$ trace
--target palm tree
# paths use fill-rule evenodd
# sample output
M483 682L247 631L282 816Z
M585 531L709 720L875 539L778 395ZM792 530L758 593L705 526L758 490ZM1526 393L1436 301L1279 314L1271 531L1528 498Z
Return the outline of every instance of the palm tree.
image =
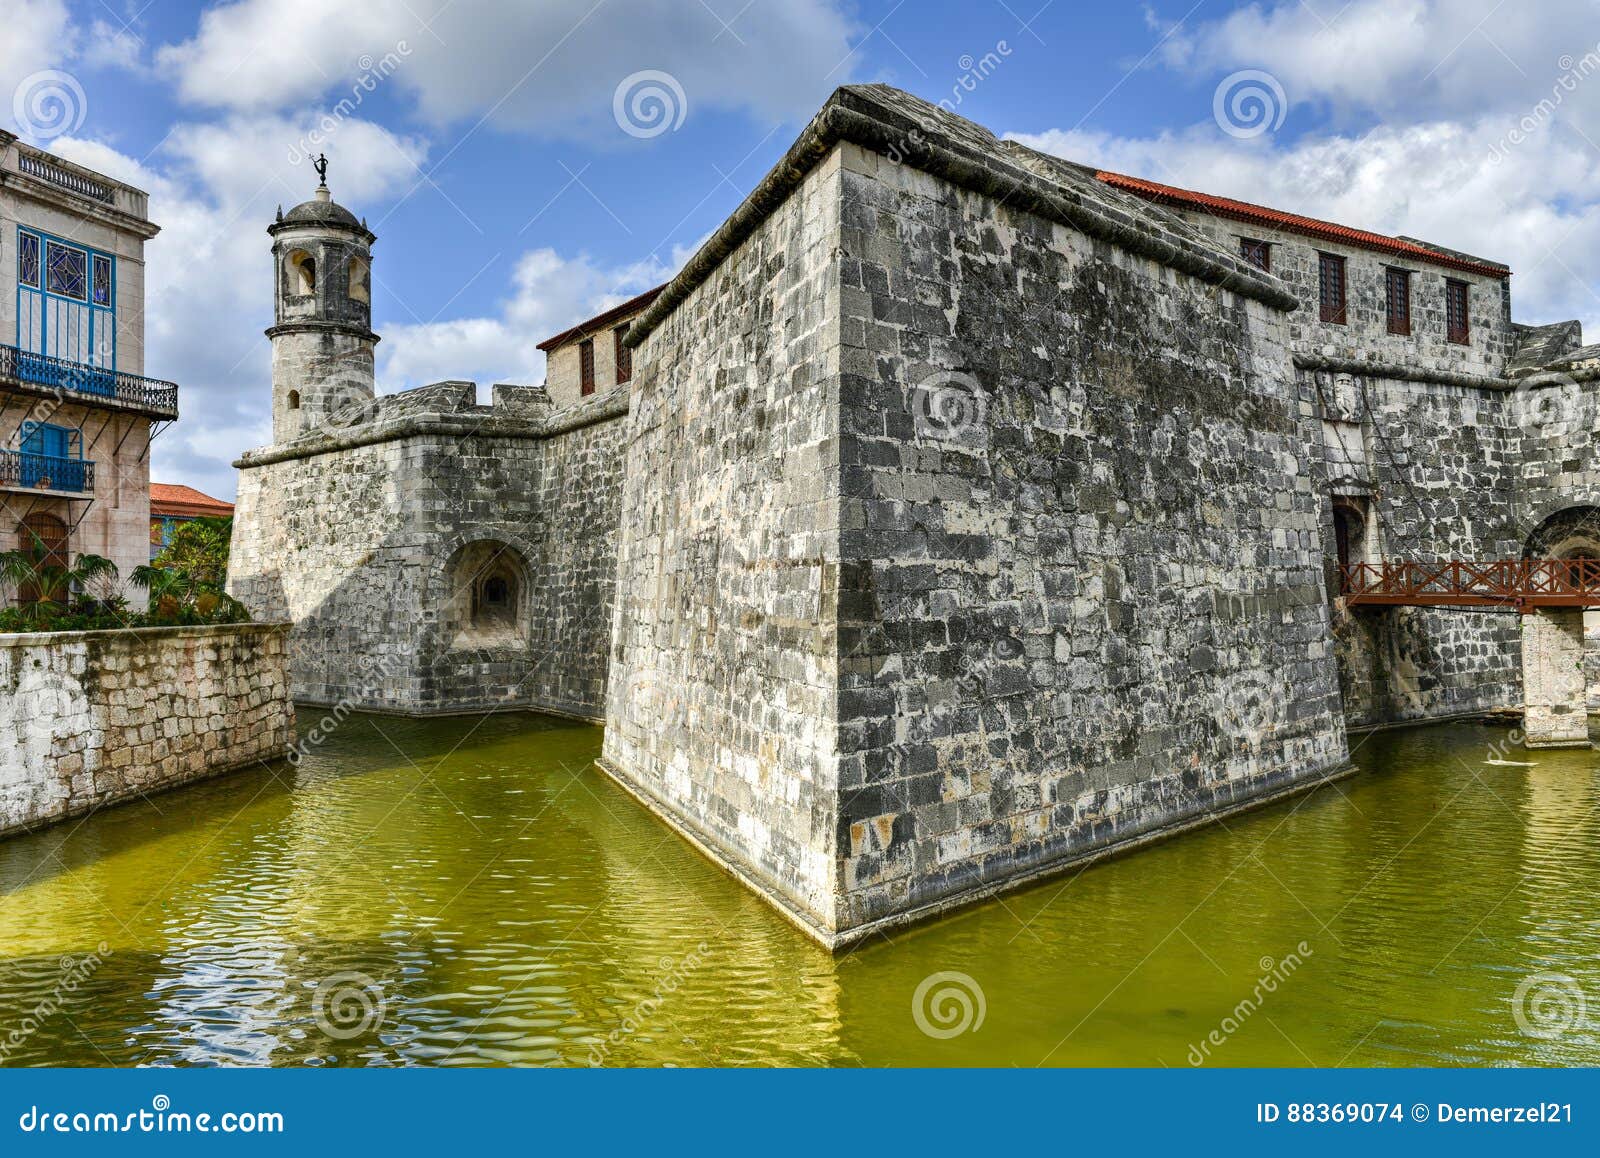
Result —
M72 562L57 562L58 556L35 537L34 542L27 546L0 553L0 579L12 586L19 593L18 611L24 619L42 625L62 612L74 591L110 587L118 575L118 569L112 560L95 554L81 553Z

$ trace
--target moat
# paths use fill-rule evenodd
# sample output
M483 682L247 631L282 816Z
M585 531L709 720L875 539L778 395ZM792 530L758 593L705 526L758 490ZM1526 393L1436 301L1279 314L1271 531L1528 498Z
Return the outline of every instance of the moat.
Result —
M1506 750L1504 730L1467 722L1353 738L1360 775L1324 789L982 905L832 958L652 818L594 768L601 730L548 716L511 715L424 721L354 715L300 763L206 782L0 844L0 1027L39 1024L0 1043L8 1065L479 1065L492 1064L1183 1065L1270 973L1285 976L1207 1055L1220 1065L1600 1064L1600 1006L1555 1036L1525 1034L1513 1008L1530 975L1563 975L1591 995L1600 993L1600 755ZM982 992L982 1023L951 1037L929 1036L912 1013L919 984L939 972L966 974ZM373 991L319 998L319 984L344 975L370 979Z

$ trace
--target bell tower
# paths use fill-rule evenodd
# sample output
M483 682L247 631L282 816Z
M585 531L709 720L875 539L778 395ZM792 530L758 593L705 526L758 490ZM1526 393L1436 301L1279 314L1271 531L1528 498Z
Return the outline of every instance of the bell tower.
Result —
M273 237L275 324L266 331L273 347L273 441L280 444L329 425L329 419L352 404L374 399L374 349L379 337L371 329L371 247L376 238L355 215L332 200L326 181L327 161L324 155L314 162L320 181L313 198L278 216L267 232Z

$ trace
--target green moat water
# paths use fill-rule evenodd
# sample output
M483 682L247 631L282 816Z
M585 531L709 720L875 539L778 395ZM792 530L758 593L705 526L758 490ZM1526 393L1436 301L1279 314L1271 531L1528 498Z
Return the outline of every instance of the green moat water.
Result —
M1505 732L1470 723L1358 737L1359 777L864 946L838 960L824 953L669 832L591 766L602 736L595 727L529 715L421 722L354 716L298 767L234 775L0 844L0 1049L10 1064L590 1064L997 1064L1190 1065L1192 1047L1239 1021L1208 1065L1600 1063L1600 761L1594 753L1490 753ZM919 983L940 972L967 974L984 995L983 1024L947 1039L925 1034L912 1011ZM1240 1016L1264 975L1282 974L1304 941L1299 967ZM346 1001L325 978L368 977L376 988ZM1586 1019L1573 1018L1571 986L1538 975L1563 975L1591 996ZM1534 769L1485 765L1491 755L1538 761Z

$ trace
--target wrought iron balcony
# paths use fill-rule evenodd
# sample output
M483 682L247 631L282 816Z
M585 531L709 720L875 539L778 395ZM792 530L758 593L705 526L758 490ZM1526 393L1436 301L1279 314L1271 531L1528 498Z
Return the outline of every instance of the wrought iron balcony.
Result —
M0 345L0 385L10 384L61 395L89 403L112 403L163 418L177 418L177 388L175 384L24 351L12 346Z
M0 450L0 487L48 492L89 493L94 489L94 462L31 452Z

